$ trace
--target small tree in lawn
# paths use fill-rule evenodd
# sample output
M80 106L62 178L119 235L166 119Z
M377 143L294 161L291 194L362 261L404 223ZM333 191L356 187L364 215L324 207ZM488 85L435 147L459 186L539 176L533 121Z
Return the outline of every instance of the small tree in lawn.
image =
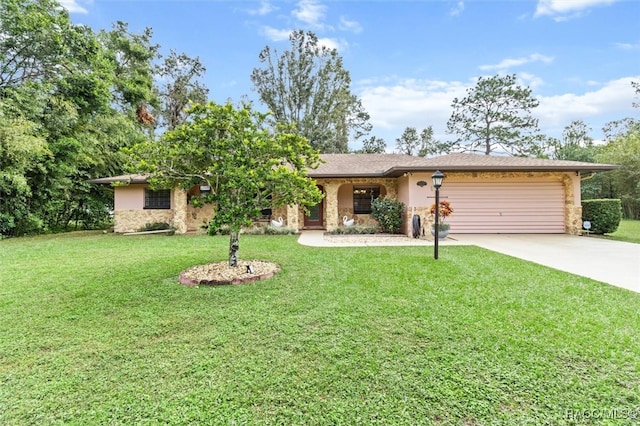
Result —
M150 173L149 183L154 187L172 187L176 185L186 189L196 185L207 185L211 187L211 193L192 200L195 204L212 203L216 206L216 212L209 225L217 230L225 224L230 230L229 266L238 267L239 232L242 227L250 225L263 209L294 204L309 206L317 204L323 196L306 173L307 168L316 168L320 161L319 155L309 144L305 138L285 128L272 129L265 124L268 115L253 111L249 104L237 108L230 104L221 105L210 103L206 105L196 105L189 112L189 121L164 134L160 142L147 142L138 145L132 150L138 171Z

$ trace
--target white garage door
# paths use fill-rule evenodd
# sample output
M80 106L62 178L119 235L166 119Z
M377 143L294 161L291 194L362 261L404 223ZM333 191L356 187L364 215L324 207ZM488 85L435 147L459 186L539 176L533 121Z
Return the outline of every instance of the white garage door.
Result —
M500 181L486 182L476 180L474 181L445 181L440 192L443 199L450 202L455 212L446 220L451 224L451 233L564 233L564 190L561 182L553 181Z

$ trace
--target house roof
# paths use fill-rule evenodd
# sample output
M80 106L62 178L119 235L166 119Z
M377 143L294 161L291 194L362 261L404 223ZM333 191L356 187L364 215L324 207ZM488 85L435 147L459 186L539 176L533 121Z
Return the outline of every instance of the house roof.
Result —
M93 179L86 181L90 183L101 184L110 184L117 183L126 184L147 183L147 179L148 175L136 174L128 174L124 175Z
M323 162L318 168L309 170L308 175L313 178L368 177L397 177L409 172L432 171L439 170L443 172L462 171L558 171L591 172L617 169L617 165L560 160L458 153L429 158L412 156L402 154L320 154ZM148 175L121 175L121 176L93 179L87 182L99 184L110 184L117 183L127 184L146 183Z
M437 157L429 158L397 154L322 154L321 157L325 162L316 169L309 171L309 176L316 178L345 177L396 177L408 172L440 170L444 172L449 171L567 171L584 172L603 171L617 169L616 165L572 161L517 157L483 155L475 154L456 153Z

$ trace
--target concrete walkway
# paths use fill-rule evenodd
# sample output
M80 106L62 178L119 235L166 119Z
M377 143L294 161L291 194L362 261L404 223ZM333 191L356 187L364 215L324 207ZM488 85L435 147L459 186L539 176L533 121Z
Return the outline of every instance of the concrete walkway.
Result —
M593 279L640 293L640 244L627 243L603 239L598 237L574 236L559 234L546 235L524 234L452 234L449 238L440 242L440 246L455 245L474 245L553 268ZM433 246L433 241L422 239L414 239L402 236L380 237L367 238L366 236L325 236L323 231L303 231L298 240L300 244L319 247L372 246L410 246L414 245Z

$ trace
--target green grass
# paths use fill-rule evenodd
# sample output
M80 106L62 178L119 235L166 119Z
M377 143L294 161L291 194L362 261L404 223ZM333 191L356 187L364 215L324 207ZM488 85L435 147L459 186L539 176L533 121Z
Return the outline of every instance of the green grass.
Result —
M432 260L432 249L423 247L310 248L298 245L294 236L241 236L241 258L276 261L283 269L275 278L240 286L186 288L177 284L177 274L191 265L226 259L227 237L185 236L124 236L78 233L0 241L0 424L195 424L381 424L386 425L601 424L602 420L568 417L585 409L589 415L622 417L607 424L633 424L640 402L640 295L586 279L474 247L440 247L440 260Z
M622 220L619 225L618 229L613 233L606 235L606 238L616 240L636 243L640 243L640 220Z

